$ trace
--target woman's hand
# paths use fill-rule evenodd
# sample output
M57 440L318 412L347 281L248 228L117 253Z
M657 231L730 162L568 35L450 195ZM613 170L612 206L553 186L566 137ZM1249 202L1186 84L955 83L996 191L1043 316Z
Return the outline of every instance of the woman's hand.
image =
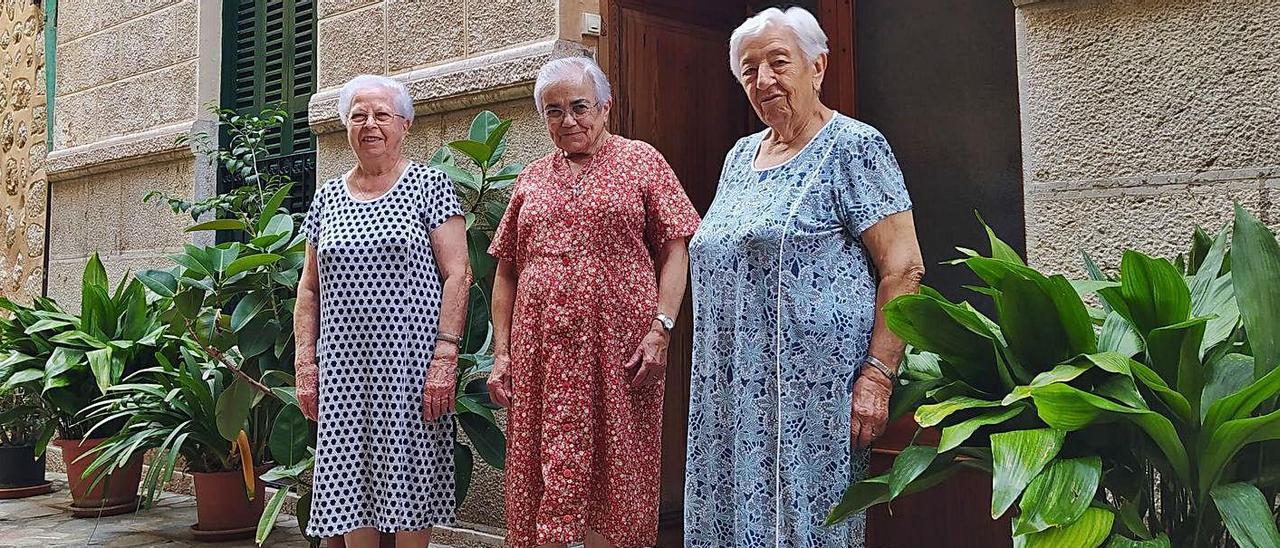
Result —
M450 411L454 409L456 390L458 349L455 343L437 340L435 354L426 376L423 393L423 418L428 422L434 421L444 416Z
M302 414L307 418L313 421L318 421L318 368L313 360L299 360L295 364L296 395Z
M491 400L496 404L505 408L511 405L513 393L512 384L509 371L510 365L510 356L504 353L495 356L494 362L487 383Z
M873 441L884 434L887 427L889 402L892 392L892 386L888 378L878 371L869 366L864 366L860 375L854 384L852 397L851 437L857 450L863 450L869 448Z
M655 383L664 377L669 339L669 334L661 328L655 327L644 337L628 362L624 367L624 371L628 380L633 386L640 387Z

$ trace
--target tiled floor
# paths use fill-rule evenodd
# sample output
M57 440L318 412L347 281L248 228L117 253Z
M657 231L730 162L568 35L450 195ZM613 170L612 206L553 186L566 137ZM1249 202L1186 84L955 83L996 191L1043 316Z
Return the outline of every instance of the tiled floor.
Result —
M63 480L54 479L56 490L50 494L15 500L0 500L0 547L39 547L98 546L114 548L161 546L172 547L208 546L213 547L253 547L252 540L217 543L202 543L194 540L189 527L196 522L194 498L166 493L155 508L133 514L99 518L74 518L67 508L71 500ZM280 547L306 547L309 543L299 534L294 517L282 515L272 535L263 546ZM50 473L50 480L60 476ZM434 543L433 547L448 548Z

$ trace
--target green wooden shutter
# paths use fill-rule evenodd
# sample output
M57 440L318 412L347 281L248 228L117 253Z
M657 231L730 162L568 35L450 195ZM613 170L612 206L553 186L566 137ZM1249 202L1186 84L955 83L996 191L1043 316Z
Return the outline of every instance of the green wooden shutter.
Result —
M267 169L290 176L296 183L290 207L296 210L305 210L314 191L315 181L315 140L307 121L308 102L315 89L315 0L224 0L224 44L222 106L244 114L256 113L267 106L282 105L290 119L281 129L268 136ZM237 185L234 176L220 173L219 184L224 191Z

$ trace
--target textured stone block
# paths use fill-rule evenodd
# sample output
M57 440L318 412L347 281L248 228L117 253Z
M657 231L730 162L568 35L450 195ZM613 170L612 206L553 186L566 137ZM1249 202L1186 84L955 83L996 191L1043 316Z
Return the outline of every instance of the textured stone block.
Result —
M79 93L58 96L56 101L57 115L55 119L55 149L68 148L195 118L197 114L197 68L195 60L120 81Z
M317 50L318 62L318 82L320 88L340 86L354 76L365 73L385 74L387 40L385 30L385 7L379 4L366 9L362 9L319 21Z
M107 32L99 32L59 45L56 51L58 63L58 93L68 94L193 59L197 56L197 6L193 3L181 3L127 22Z
M464 0L387 0L388 20L386 51L389 72L396 73L466 55L466 43L464 9Z
M381 0L318 0L317 5L317 18L322 19L338 15L377 3L381 2Z
M193 194L194 175L192 158L178 161L130 170L110 173L94 177L94 184L118 186L121 190L121 200L118 220L120 232L120 247L125 252L147 250L179 248L190 241L191 236L182 231L193 223L189 215L172 213L166 202L158 199L145 204L142 197L155 189L170 195L190 199Z
M557 30L558 4L555 0L468 0L467 11L467 54L470 55L555 36Z
M143 16L172 5L182 3L195 5L197 0L139 0L124 2L103 2L99 0L63 0L58 3L58 38L60 43L73 40Z

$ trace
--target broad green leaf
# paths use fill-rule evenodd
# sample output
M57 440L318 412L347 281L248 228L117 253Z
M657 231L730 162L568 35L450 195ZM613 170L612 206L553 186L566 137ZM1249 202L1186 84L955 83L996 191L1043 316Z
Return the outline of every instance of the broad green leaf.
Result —
M112 352L110 348L89 351L85 354L87 358L89 366L98 388L102 393L106 393L109 387L110 387L120 380L116 376L112 366Z
M101 288L105 291L107 289L108 281L104 266L96 252L91 255L87 262L83 272L82 283L82 291L91 286Z
M277 490L270 500L266 504L258 522L255 537L255 542L258 546L262 546L273 530L276 522L283 507L285 501L291 491L291 487L284 487Z
M224 273L235 261L238 258L243 245L236 242L232 242L209 248L207 251L210 262L211 272L218 273L223 273L224 277L230 277Z
M231 330L238 333L248 325L257 315L261 311L269 305L270 297L266 293L255 291L247 294L238 302L232 313L231 322Z
M271 319L266 315L261 315L254 321L249 323L245 330L239 333L237 339L238 347L244 357L249 358L255 357L273 347L281 330L281 326L275 319Z
M465 500L470 487L474 465L474 457L470 447L464 444L455 442L454 447L454 468L455 490L455 503L456 507L461 507Z
M994 520L1002 516L1018 498L1031 480L1058 454L1065 438L1065 432L1061 430L1047 429L1032 429L998 433L990 435L993 464L993 490L991 515Z
M444 164L435 166L446 173L454 183L462 186L474 192L479 191L480 185L474 174L458 166Z
M1210 407L1219 400L1241 391L1252 383L1254 368L1254 361L1252 357L1239 354L1227 354L1207 365L1204 389L1202 393L1201 414L1200 418L1203 423Z
M69 371L73 370L76 366L82 365L85 353L81 350L60 346L52 351L44 367L44 375L47 383L52 379L60 376Z
M169 272L162 270L144 270L135 275L136 279L156 294L165 297L173 297L176 293L178 288L176 278Z
M1199 493L1206 493L1217 484L1228 464L1240 449L1249 444L1265 441L1280 439L1280 409L1262 416L1231 420L1224 423L1215 430L1205 430L1207 441L1201 447L1201 458L1199 462ZM1272 371L1280 371L1279 367Z
M509 164L496 173L488 177L487 181L491 183L510 181L516 179L525 166L522 164Z
M293 187L293 183L286 183L274 193L264 206L259 219L257 229L258 233L273 233L266 227L275 220L275 215ZM290 228L292 228L292 222L290 219Z
M1115 352L1128 357L1133 357L1144 350L1142 339L1129 322L1116 312L1112 311L1106 317L1101 329L1098 342L1098 352Z
M928 468L938 454L937 448L926 446L918 446L912 445L905 448L894 460L892 468L889 473L889 492L890 498L895 498L901 494L906 487Z
M261 235L276 235L282 237L287 237L293 234L294 224L292 216L287 213L277 213L271 217L268 223L264 229Z
M1189 458L1187 451L1171 421L1162 415L1149 410L1132 408L1063 384L1053 384L1033 390L1033 397L1040 419L1053 428L1066 431L1075 431L1099 423L1122 419L1132 422L1141 428L1164 453L1174 471L1183 482L1191 479Z
M470 140L458 140L447 143L451 148L460 153L465 155L470 158L479 166L487 166L493 152L486 143L480 141Z
M1227 249L1230 230L1225 227L1215 238L1203 257L1196 269L1190 285L1192 304L1192 314L1196 316L1208 315L1213 295L1211 289L1215 282L1219 280ZM1197 235L1202 234L1198 227Z
M923 427L930 427L938 425L949 416L959 411L984 408L1001 407L1001 402L983 400L966 396L958 396L939 403L921 406L916 412L915 417L918 424Z
M1026 536L1025 544L1026 548L1094 548L1100 546L1110 535L1115 517L1110 511L1101 508L1091 507L1086 510L1079 520L1062 527L1054 527L1044 531Z
M184 318L193 320L199 316L205 295L205 291L201 289L191 288L187 288L177 293L174 298L174 303L175 307Z
M477 114L474 118L469 128L468 136L468 140L484 143L502 123L498 116L489 110L485 110Z
M1106 280L1069 280L1069 283L1081 298L1094 294L1101 289L1111 287L1118 287L1120 283Z
M44 378L44 372L38 369L26 369L17 372L10 376L3 386L3 391L7 391L15 388L25 383L36 381Z
M1152 370L1141 363L1114 353L1093 355L1085 357L1101 367L1108 367L1115 368L1114 372L1132 375L1135 380L1140 382L1153 392L1173 415L1187 425L1191 425L1196 423L1190 404L1181 394L1171 388Z
M991 249L991 257L998 260L1010 262L1022 266L1026 266L1020 255L1010 246L1000 239L980 215L978 215L978 220L983 227L987 235Z
M1268 227L1236 203L1231 258L1232 277L1238 305L1255 361L1255 378L1260 378L1280 364L1280 284L1276 283L1277 272L1280 272L1280 243Z
M1043 531L1051 527L1064 527L1080 519L1097 493L1102 471L1101 459L1097 456L1071 459L1056 459L1028 484L1020 503L1020 514L1013 534L1020 535Z
M506 146L505 136L512 125L512 120L507 120L502 122L492 129L485 141L486 145L494 152L488 161L488 166L493 166L500 162L505 152Z
M291 405L295 406L300 405L296 395L296 389L293 387L273 387L271 390L279 399L287 405Z
M1098 294L1137 329L1144 337L1157 328L1174 325L1185 321L1190 317L1191 303L1190 291L1184 278L1169 261L1150 257L1135 251L1126 251L1122 257L1120 287L1099 290Z
M1220 426L1230 420L1247 418L1265 401L1275 396L1280 390L1280 371L1274 370L1265 376L1250 384L1246 387L1218 400L1210 405L1202 425L1202 431L1207 434L1211 434Z
M226 442L234 442L250 414L254 389L243 378L237 377L218 397L215 410L215 418L218 432Z
M200 223L185 229L185 232L190 232L212 230L243 230L248 227L244 222L236 219L217 219Z
M832 525L841 522L858 513L878 504L882 504L890 501L889 486L889 477L887 474L861 480L847 487L839 503L832 509L827 518L826 525Z
M1233 483L1215 487L1210 494L1232 538L1242 548L1274 548L1280 546L1280 532L1277 528L1270 504L1257 487L1247 483Z
M1107 546L1109 548L1172 548L1169 538L1165 535L1161 534L1157 538L1145 540L1133 540L1117 535L1113 536Z
M243 272L251 270L255 268L272 264L284 258L279 255L268 253L259 253L238 258L227 266L225 277L231 277Z
M1205 370L1200 361L1200 349L1205 327L1206 319L1198 318L1151 330L1147 340L1147 352L1151 366L1167 383L1173 386L1192 406L1192 416L1199 416L1200 395L1203 389Z
M283 407L276 417L272 427L269 445L272 457L276 463L287 466L294 465L308 456L307 445L310 432L308 421L302 414L298 407L291 405Z
M993 344L994 338L978 320L961 307L924 295L904 295L893 300L884 307L887 325L896 334L914 347L941 356L941 366L949 377L961 380L974 387L993 394L1004 393L1000 375L992 375L996 352Z
M452 153L448 147L444 146L445 147L440 147L429 161L429 165L433 167L438 167L443 164L455 165Z
M498 469L504 469L506 451L504 434L497 425L478 415L470 413L455 416L457 421L461 424L468 438L483 460L491 466Z
M473 277L478 280L488 279L496 271L496 260L487 253L490 242L489 236L484 232L477 230L468 230L467 234L469 258Z
M1016 404L1008 408L981 414L952 426L945 427L942 431L937 450L939 452L946 452L958 447L970 438L979 428L1002 423L1020 414L1026 407L1021 404Z

